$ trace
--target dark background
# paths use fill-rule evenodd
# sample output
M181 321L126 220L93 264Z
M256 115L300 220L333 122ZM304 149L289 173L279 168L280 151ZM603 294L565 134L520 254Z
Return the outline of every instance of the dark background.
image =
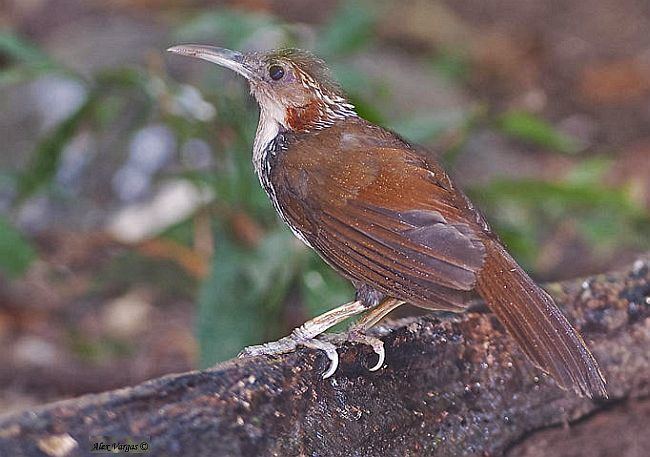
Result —
M0 414L52 400L127 385L165 373L186 370L229 358L245 345L279 337L309 317L351 299L351 289L281 226L254 176L249 158L258 114L242 80L215 66L163 53L169 45L196 41L244 50L299 45L325 57L363 115L431 147L486 214L515 256L539 280L564 279L617 268L650 247L650 3L642 0L475 0L368 2L242 0L227 2L179 0L4 0L0 14Z

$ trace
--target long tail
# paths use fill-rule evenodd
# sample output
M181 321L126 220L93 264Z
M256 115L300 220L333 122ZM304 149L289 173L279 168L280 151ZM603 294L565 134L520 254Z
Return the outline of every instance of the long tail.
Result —
M607 398L605 383L597 362L578 333L570 324L558 308L551 297L535 283L498 242L490 240L486 244L487 251L486 262L478 278L477 289L491 309L506 328L518 342L528 356L537 366L551 375L562 388L574 390L582 396Z

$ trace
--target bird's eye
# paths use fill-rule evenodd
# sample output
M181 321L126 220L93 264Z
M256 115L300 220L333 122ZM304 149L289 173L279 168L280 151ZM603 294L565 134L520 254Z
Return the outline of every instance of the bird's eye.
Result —
M285 72L283 68L281 66L277 65L271 65L269 68L269 75L272 79L276 81L279 80L284 76Z

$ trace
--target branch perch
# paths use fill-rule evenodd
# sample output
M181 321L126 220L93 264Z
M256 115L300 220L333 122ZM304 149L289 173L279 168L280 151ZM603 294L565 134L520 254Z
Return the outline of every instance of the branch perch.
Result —
M392 322L375 329L387 346L386 366L377 372L368 372L376 357L368 347L347 345L340 350L341 363L334 377L324 380L320 377L328 362L325 356L306 349L276 358L233 359L211 369L161 377L134 387L53 403L34 410L0 418L0 456L67 456L90 455L92 436L129 437L150 437L149 455L227 456L298 455L321 456L446 456L501 455L530 438L536 430L612 411L612 403L631 398L640 398L650 393L650 258L648 254L625 271L552 285L548 288L571 321L579 328L601 365L608 382L609 402L593 402L558 389L552 380L533 367L491 314L474 312L452 317L428 316ZM571 455L580 455L580 448Z

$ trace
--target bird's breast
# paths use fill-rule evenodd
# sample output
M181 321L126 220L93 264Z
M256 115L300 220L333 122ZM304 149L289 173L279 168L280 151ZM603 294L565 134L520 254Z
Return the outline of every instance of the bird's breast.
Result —
M289 192L286 183L280 168L284 168L283 164L289 144L288 134L278 131L277 135L263 147L253 153L254 166L261 185L265 191L278 215L289 227L297 238L310 247L312 246L308 239L308 234L296 216L297 210L296 205L300 199L296 199L292 192ZM305 179L305 187L308 181Z

